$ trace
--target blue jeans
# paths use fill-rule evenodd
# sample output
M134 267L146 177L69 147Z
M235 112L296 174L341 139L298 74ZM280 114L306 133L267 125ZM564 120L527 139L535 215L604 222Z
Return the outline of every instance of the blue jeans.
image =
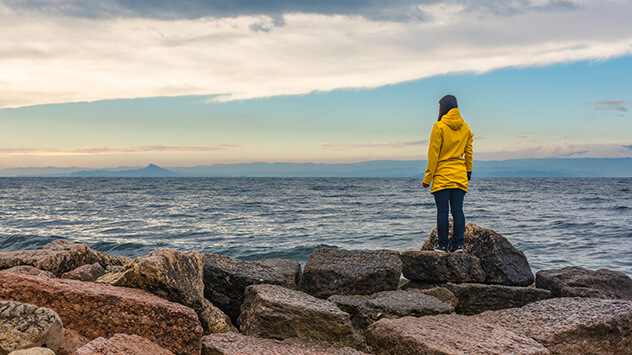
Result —
M448 244L449 224L449 218L448 213L450 209L453 217L453 236L451 242L452 248L463 247L463 237L465 226L465 217L463 211L463 204L465 191L457 188L436 191L433 195L437 206L437 216L438 246L441 248L446 248Z

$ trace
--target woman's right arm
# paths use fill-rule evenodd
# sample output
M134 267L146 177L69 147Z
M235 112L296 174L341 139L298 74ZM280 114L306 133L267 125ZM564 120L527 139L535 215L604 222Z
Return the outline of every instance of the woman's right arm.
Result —
M427 167L423 181L424 186L430 185L435 174L439 155L442 143L442 138L439 126L437 123L434 123L432 131L430 137L430 141L428 151L428 160Z

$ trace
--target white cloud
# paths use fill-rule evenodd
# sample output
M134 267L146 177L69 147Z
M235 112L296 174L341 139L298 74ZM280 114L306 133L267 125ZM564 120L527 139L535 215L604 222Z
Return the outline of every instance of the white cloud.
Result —
M632 158L632 150L624 144L574 144L560 143L513 151L485 152L475 152L475 159L480 160L495 160L518 159L545 158Z
M291 95L342 88L370 88L454 72L482 72L510 66L530 66L589 59L600 60L632 53L632 28L629 24L632 8L629 2L603 0L599 1L583 1L574 9L520 12L505 16L468 6L437 4L420 8L429 14L429 21L375 21L359 16L304 14L285 14L283 26L273 26L275 19L265 16L250 16L168 20L123 17L93 18L76 18L27 10L16 11L0 5L0 107L14 107L40 104L158 96L207 95L216 101L236 100L281 95Z
M410 141L401 141L379 142L365 143L355 144L335 142L326 142L320 143L321 146L329 149L341 151L345 150L360 149L399 149L414 146L421 146L428 145L429 140L425 139L426 140Z
M172 146L158 145L140 146L118 147L82 147L67 149L35 148L0 148L0 157L21 156L86 156L109 155L132 154L165 153L182 153L205 152L229 152L240 151L241 145L225 144L213 146Z

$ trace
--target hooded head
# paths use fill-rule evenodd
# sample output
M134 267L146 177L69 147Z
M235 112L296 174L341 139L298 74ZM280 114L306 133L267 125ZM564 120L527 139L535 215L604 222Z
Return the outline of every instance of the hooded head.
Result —
M457 100L455 96L451 95L445 95L439 102L440 106L439 111L438 121L453 108L458 108Z

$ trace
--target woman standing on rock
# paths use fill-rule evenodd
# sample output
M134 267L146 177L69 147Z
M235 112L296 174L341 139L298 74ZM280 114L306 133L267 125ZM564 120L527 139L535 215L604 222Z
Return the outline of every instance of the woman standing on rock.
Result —
M437 221L438 243L434 251L445 253L448 245L449 221L448 213L451 209L454 224L451 245L451 252L463 252L463 236L465 228L465 217L463 211L463 201L468 188L468 182L471 178L473 163L472 132L461 116L458 107L456 98L452 95L445 95L439 102L440 106L438 120L434 123L430 138L427 169L422 184L425 189L432 184L431 192L434 196L437 207Z

